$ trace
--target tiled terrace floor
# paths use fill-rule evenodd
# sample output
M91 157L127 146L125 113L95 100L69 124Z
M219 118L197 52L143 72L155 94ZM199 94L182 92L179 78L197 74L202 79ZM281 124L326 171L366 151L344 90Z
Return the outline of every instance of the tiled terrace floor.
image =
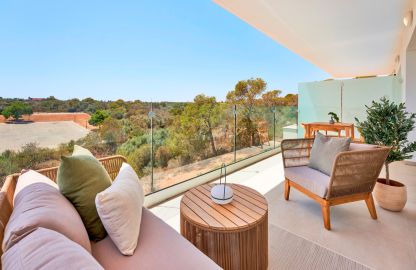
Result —
M416 166L408 166L401 162L393 163L391 170L392 178L404 182L408 187L408 202L404 210L399 213L389 212L377 206L378 220L372 220L364 202L357 202L338 206L331 208L331 219L332 231L326 231L323 226L320 206L295 190L291 190L291 196L288 202L283 199L283 168L281 155L276 155L230 175L227 179L230 182L239 183L254 188L266 196L269 204L269 227L275 226L354 261L373 269L416 269ZM181 197L177 197L150 210L179 232L179 206ZM276 258L269 259L269 269L277 269ZM274 243L279 240L277 236L273 236L269 233L269 243ZM330 269L323 266L316 269ZM292 266L297 264L293 261Z

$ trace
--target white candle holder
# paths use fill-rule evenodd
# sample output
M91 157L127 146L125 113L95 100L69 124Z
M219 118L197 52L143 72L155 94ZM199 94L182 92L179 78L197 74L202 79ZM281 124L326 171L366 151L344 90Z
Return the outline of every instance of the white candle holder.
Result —
M220 183L212 187L211 192L211 198L215 204L221 204L221 205L230 203L233 199L233 191L231 187L226 183L226 165L222 164L220 172ZM222 183L222 182L223 168L224 170L224 183Z

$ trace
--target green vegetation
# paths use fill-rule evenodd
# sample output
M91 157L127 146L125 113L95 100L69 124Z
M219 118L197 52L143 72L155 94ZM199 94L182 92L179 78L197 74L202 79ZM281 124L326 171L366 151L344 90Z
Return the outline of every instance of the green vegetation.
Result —
M404 103L396 104L383 97L379 102L372 101L371 106L366 106L367 119L361 123L356 117L357 127L364 139L366 143L388 146L391 146L392 148L385 162L386 174L386 184L389 184L389 163L396 161L400 161L406 159L411 158L411 153L416 151L416 142L407 142L408 133L414 129L415 125L416 114L407 112Z
M1 114L7 119L11 117L16 121L20 120L20 118L24 115L29 115L33 114L33 111L31 106L23 102L19 101L14 101L9 105L2 109Z
M18 101L27 103L37 112L86 112L91 114L90 124L98 126L97 130L92 131L84 138L76 142L72 142L57 149L45 149L32 145L25 147L20 151L5 151L0 158L0 176L19 171L23 168L33 168L38 169L58 163L60 155L69 154L74 143L81 145L89 149L95 155L99 157L117 154L125 156L141 177L150 174L152 167L152 154L154 159L153 170L163 170L181 166L234 151L234 121L233 106L237 106L236 115L236 149L251 147L262 148L273 140L273 135L276 134L276 138L282 138L282 126L296 123L297 115L297 95L290 94L281 98L281 90L266 91L266 82L259 78L239 81L228 94L225 102L219 101L215 98L201 94L196 96L192 102L159 102L152 105L154 114L153 123L153 150L151 146L150 119L148 115L151 107L150 103L139 101L99 101L89 98L83 100L73 99L64 101L51 97L42 100L38 99L22 100L0 99L0 107L5 107L14 102ZM26 163L25 156L30 156L35 162ZM273 131L273 121L277 122L276 127Z
M89 119L89 124L96 126L100 126L104 121L105 119L109 117L109 114L106 112L102 110L97 110L96 112L92 114L90 120Z

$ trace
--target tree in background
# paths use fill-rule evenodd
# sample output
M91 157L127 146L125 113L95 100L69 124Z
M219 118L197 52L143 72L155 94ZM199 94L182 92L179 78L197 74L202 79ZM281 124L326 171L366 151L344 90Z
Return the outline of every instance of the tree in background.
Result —
M194 98L194 102L181 106L174 106L174 118L170 130L170 135L168 143L168 148L171 152L173 156L179 156L181 160L181 163L185 164L196 158L201 158L207 156L213 156L217 155L217 149L215 143L213 132L220 120L220 107L215 98L200 94Z
M296 94L288 94L283 98L284 102L284 105L289 106L297 106L298 104L298 95Z
M89 119L89 124L96 126L101 126L105 119L109 117L109 114L105 111L101 110L97 110L93 115L92 113L90 120Z
M10 105L5 107L2 111L2 115L7 119L11 117L16 121L20 119L23 115L29 115L33 114L33 111L31 106L23 102L17 101L16 102L12 102Z
M274 90L266 92L262 95L262 99L263 105L271 107L276 106L283 105L284 103L284 102L280 96L282 92L281 90Z
M254 145L255 140L255 136L257 132L257 127L256 123L253 118L255 113L255 106L259 104L259 100L260 96L265 90L267 85L265 81L261 78L252 79L239 81L236 85L234 90L228 92L226 98L228 103L234 104L238 106L238 110L242 117L239 121L241 127L243 127L243 132L242 137L248 141L250 146Z
M124 118L125 115L127 110L128 110L129 104L124 101L125 100L119 99L109 104L110 108L110 112L111 116L112 117L119 120Z
M192 118L198 123L194 123L199 125L201 133L209 139L213 156L217 154L213 133L213 128L218 125L220 109L218 105L215 97L211 97L201 94L194 97L194 102L187 105L185 109L185 114L188 113L187 116Z

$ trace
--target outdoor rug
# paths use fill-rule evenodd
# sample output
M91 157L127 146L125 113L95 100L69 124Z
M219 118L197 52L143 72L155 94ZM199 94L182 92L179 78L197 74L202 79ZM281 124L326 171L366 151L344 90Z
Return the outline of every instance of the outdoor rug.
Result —
M284 270L289 269L308 270L317 269L322 270L326 269L337 270L369 270L370 268L327 249L314 243L273 225L269 224L269 265L268 269L278 269Z

